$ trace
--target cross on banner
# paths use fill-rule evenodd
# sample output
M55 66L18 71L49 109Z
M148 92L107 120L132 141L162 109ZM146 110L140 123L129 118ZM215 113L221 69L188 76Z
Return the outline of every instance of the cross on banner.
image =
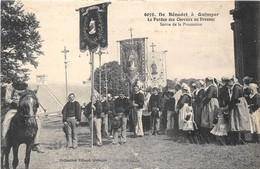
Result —
M154 52L154 48L156 45L155 46L153 42L151 46L152 48L152 52Z
M130 29L129 28L131 38L132 40L132 31L134 30L131 26Z

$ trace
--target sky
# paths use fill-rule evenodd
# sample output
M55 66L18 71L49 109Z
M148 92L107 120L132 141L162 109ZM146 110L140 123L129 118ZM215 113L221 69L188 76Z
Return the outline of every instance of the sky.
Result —
M234 1L202 1L198 2L190 1L126 1L112 1L108 8L108 43L107 54L102 55L102 64L111 61L120 61L119 46L116 41L130 38L130 33L129 28L133 27L133 38L144 37L148 37L148 46L152 43L156 44L155 51L162 51L167 50L167 78L172 80L176 78L180 79L185 78L204 78L208 76L212 76L219 79L223 76L230 76L234 75L234 53L233 32L230 25L233 21L232 15L228 14L230 10L234 9ZM30 77L30 82L36 82L36 75L43 74L47 75L49 81L65 82L64 54L61 53L65 45L69 52L67 53L68 65L68 83L80 83L89 78L90 74L89 56L88 52L82 53L79 50L79 13L74 9L101 3L104 1L75 1L71 0L63 1L52 0L36 1L20 0L24 5L25 12L33 12L40 23L39 31L43 41L42 51L46 54L38 58L39 65L37 69L30 67L32 69ZM201 21L202 26L160 26L161 21L154 21L148 22L145 13L154 13L158 16L159 13L165 13L167 17L169 12L184 13L189 13L193 12L197 17L198 12L205 13L219 13L214 21ZM98 67L98 55L95 55L95 67ZM151 52L151 46L147 49Z

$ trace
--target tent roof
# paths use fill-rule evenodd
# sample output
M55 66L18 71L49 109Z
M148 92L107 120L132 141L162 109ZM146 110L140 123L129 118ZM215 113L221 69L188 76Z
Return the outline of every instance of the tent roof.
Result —
M66 94L65 89L66 87L64 83L56 82L47 82L49 83L45 85L43 84L39 84L39 88L37 94L37 96L39 99L40 104L42 105L44 109L46 109L48 113L61 111L63 107L66 103ZM82 103L87 103L90 101L91 91L91 86L89 83L83 84L73 84L69 83L68 86L68 94L70 93L74 93L76 101L77 101L82 105L84 104ZM30 90L31 89L36 89L38 84L34 83L29 83ZM96 94L98 92L94 91L95 95Z

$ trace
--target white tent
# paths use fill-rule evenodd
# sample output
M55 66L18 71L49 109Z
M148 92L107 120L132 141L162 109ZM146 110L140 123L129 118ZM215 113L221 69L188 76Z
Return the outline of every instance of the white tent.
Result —
M42 83L38 84L34 83L29 83L29 88L33 90L37 88L39 85L37 95L41 106L40 112L45 112L47 116L48 115L55 114L60 114L61 116L61 112L63 107L66 103L66 88L65 83L55 82L48 82L48 84L44 84ZM80 103L81 107L84 103L88 104L90 102L91 92L91 85L88 83L84 84L68 84L68 94L70 93L74 93L76 97L76 100ZM86 118L82 113L82 122L86 122ZM94 94L97 94L96 90Z

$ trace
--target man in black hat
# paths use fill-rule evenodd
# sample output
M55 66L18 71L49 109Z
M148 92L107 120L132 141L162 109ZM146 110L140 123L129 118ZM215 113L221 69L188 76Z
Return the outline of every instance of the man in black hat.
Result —
M9 129L12 117L17 113L17 109L19 105L19 102L21 95L29 89L28 85L25 81L25 73L21 71L18 71L16 74L17 77L14 82L8 85L7 85L6 89L5 102L10 108L10 110L5 114L4 119L2 116L2 141L1 145L2 147L6 147L8 144L6 137L7 132ZM37 115L36 117L38 130L36 136L34 140L34 145L32 149L33 151L37 151L39 153L43 153L45 152L43 148L40 145L39 139L41 127L41 121Z
M121 126L114 126L115 123L113 123L111 124L114 131L114 135L113 139L112 144L118 144L118 140L119 128L121 128L120 135L120 143L122 144L126 143L126 133L127 117L128 113L127 115L128 110L132 108L132 104L130 100L126 97L125 98L125 93L122 91L119 92L119 96L114 102L115 112L114 116L115 116L114 120L118 120L119 125L121 124Z

